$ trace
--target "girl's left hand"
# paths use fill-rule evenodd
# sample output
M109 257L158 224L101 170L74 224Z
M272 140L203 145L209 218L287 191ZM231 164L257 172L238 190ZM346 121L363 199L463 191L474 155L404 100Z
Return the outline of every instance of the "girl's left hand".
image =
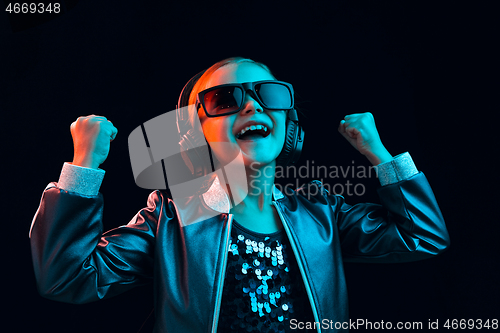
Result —
M375 165L392 160L392 157L382 143L375 125L374 116L369 112L364 113L358 113L345 116L343 120L341 120L338 130L346 139L354 147L362 154L366 156L371 163Z

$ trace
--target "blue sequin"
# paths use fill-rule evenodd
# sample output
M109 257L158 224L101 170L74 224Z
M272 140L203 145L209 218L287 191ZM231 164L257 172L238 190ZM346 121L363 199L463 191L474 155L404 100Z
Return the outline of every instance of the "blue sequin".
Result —
M270 236L260 235L246 230L235 221L232 229L229 250L232 254L227 262L226 273L221 304L218 332L285 332L289 319L296 318L301 322L314 321L300 273L283 230Z

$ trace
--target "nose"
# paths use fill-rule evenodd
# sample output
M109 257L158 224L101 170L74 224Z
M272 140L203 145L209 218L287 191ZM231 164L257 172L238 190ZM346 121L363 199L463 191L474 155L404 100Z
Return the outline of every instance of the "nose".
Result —
M241 112L244 114L251 113L263 112L264 110L257 100L253 98L249 92L247 92L243 105Z

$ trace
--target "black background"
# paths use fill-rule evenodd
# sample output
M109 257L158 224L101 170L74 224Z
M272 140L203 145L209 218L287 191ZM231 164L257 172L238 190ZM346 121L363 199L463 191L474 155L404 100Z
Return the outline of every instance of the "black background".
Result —
M345 264L351 318L375 321L417 321L440 320L441 330L445 319L499 319L498 228L499 218L495 215L498 183L496 134L498 105L498 87L491 60L498 38L492 9L477 3L365 2L290 1L286 2L235 1L224 3L125 1L110 3L93 1L67 1L63 3L64 13L54 17L30 14L0 14L0 57L2 136L2 208L3 216L2 247L3 325L14 325L11 331L84 332L137 332L153 308L153 287L142 287L111 299L84 305L63 304L41 298L36 291L28 234L43 188L51 181L57 181L63 162L72 160L73 149L69 126L79 115L98 114L108 117L120 131L102 168L107 171L101 190L105 199L105 229L126 223L146 202L148 191L135 186L128 155L127 136L138 125L175 107L180 90L190 77L220 60L232 56L244 56L267 64L279 79L294 84L307 137L299 166L314 160L315 165L370 165L337 132L338 123L346 114L372 111L383 142L393 156L409 150L418 168L425 173L432 186L448 226L452 245L445 254L425 261L401 264ZM352 180L367 187L364 196L346 196L349 203L378 201L376 179ZM151 331L151 319L144 324L143 332ZM332 185L345 179L324 179Z

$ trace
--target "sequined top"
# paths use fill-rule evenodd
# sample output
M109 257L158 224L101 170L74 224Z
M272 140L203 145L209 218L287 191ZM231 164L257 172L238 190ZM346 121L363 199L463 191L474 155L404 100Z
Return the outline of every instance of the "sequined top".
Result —
M314 322L312 312L303 283L299 269L286 235L283 229L271 234L263 234L250 231L233 220L226 272L221 303L218 332L267 332L271 333L296 332L301 330L290 328L290 320L294 318L301 322Z

